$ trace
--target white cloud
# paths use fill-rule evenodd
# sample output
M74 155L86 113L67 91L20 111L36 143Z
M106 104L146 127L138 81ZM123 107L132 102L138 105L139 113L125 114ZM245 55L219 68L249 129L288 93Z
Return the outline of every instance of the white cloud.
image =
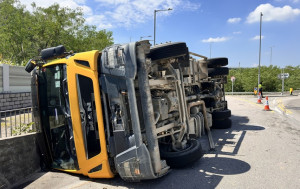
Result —
M276 2L280 2L289 1L293 3L298 3L300 1L298 0L275 0Z
M202 42L204 43L208 43L215 42L215 43L219 42L223 42L229 40L229 38L227 37L221 37L211 38L211 37L207 39L203 39Z
M181 3L182 5L181 9L185 10L189 10L193 11L198 10L201 6L201 4L199 3L193 3L189 1L185 1Z
M125 4L129 2L129 0L96 0L94 1L109 5L114 5Z
M241 34L243 32L239 31L234 32L232 33L236 35L237 34Z
M239 23L241 20L241 18L230 18L226 21L229 23Z
M260 14L262 11L263 15L263 21L265 22L276 21L280 21L293 20L296 16L300 15L300 9L295 8L294 10L291 6L288 6L288 5L281 7L275 7L268 3L266 4L262 4L258 6L255 10L248 15L246 22L248 23L252 23L259 22L260 20Z
M95 25L99 28L109 29L113 28L113 25L110 23L109 22L104 15L95 15L91 16L87 18L86 17L86 22L91 25Z
M83 4L87 1L85 0L72 0L75 2L81 4Z
M67 7L74 9L77 8L81 8L85 16L87 23L92 25L96 25L100 29L107 29L115 27L131 27L139 23L144 23L148 21L153 19L153 11L158 10L172 8L172 11L167 11L156 13L160 16L165 16L169 15L173 12L181 10L188 11L194 11L200 8L201 4L192 2L189 0L95 0L96 4L95 7L90 7L86 5L86 0L25 0L21 0L21 4L25 4L29 10L32 2L35 2L37 6L43 7L47 7L57 2L60 6Z
M164 11L157 13L160 16L164 16L169 15L178 10L188 10L192 11L198 9L200 6L200 4L193 3L187 0L96 0L100 3L98 7L105 7L106 11L98 15L93 16L101 16L104 18L100 21L97 21L89 24L95 24L99 28L103 29L103 26L120 27L131 27L139 23L144 23L149 20L153 19L153 10L159 10L171 8L174 10L168 11Z
M252 38L250 39L253 40L259 40L260 38L260 36L258 35L257 35ZM264 36L261 36L261 40L262 39L264 39Z

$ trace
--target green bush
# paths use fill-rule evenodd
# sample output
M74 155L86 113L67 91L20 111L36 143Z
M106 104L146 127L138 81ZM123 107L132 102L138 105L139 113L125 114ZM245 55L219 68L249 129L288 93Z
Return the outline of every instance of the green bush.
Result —
M229 70L228 81L225 87L225 91L230 92L232 89L231 76L235 76L236 79L234 85L234 91L239 92L252 92L258 83L258 68L233 68ZM261 80L263 83L263 90L270 92L278 92L282 90L282 80L278 79L277 75L281 73L282 69L276 66L261 66ZM284 73L289 73L290 77L286 79L284 83L284 90L287 91L291 88L298 89L300 88L300 66L286 66L284 69Z
M34 123L35 122L31 122L26 124L22 124L20 125L15 127L12 132L13 136L24 134L29 133L35 132L35 131L32 127Z

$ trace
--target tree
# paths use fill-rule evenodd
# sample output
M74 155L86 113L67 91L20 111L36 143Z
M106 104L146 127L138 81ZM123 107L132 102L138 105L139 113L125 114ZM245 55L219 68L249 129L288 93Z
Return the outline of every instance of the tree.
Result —
M234 91L245 92L252 92L255 87L257 87L257 82L258 78L257 76L258 72L258 68L235 68L229 70L229 73L227 83L225 86L225 90L230 93L231 89L231 82L230 77L235 75L236 80L234 84ZM276 77L281 73L281 69L279 67L270 65L269 67L263 66L261 68L261 80L263 83L263 90L271 92L277 92L281 91L282 87L282 81ZM289 88L300 89L300 66L293 67L291 66L287 66L283 69L285 73L289 73L290 77L285 80L285 90L289 90Z
M101 50L107 46L113 44L112 32L110 31L102 30L98 31L95 26L85 25L85 20L82 11L79 9L72 9L60 7L58 4L54 4L46 8L38 7L33 2L32 6L33 10L31 13L24 8L17 0L0 0L0 53L3 59L12 61L21 64L25 64L29 59L38 55L42 49L63 44L67 50L73 50L77 52L92 50L96 49Z
M289 90L289 88L299 89L300 87L300 67L299 65L295 67L289 66L285 67L284 71L285 73L289 73L289 78L285 79L285 90Z
M30 23L30 18L31 16L29 12L25 10L24 6L22 6L15 0L0 0L0 52L4 59L20 61L24 60L27 55L27 45L31 42L29 41L30 31L28 31L28 26Z

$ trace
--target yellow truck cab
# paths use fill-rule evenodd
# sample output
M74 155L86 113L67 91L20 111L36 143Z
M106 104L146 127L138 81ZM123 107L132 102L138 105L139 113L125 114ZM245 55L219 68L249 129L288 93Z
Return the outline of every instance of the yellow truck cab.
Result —
M105 139L104 124L101 104L98 73L98 63L99 51L94 51L76 54L67 58L58 59L45 64L33 73L38 84L38 91L32 90L38 92L38 101L39 107L36 107L40 113L35 113L41 117L39 118L44 135L47 148L51 161L51 167L69 172L83 174L93 178L110 178L114 176L110 168L108 157L106 140Z
M42 50L40 57L30 60L25 67L27 72L32 72L32 92L34 121L39 131L37 143L39 147L43 166L68 172L82 174L92 178L111 178L118 173L123 180L136 181L158 178L168 173L171 167L182 167L199 159L202 155L202 149L199 139L207 132L211 148L215 148L210 134L211 120L211 115L206 111L205 104L200 95L201 87L199 74L201 69L197 62L192 66L189 61L189 53L185 43L181 42L164 44L151 47L148 41L141 41L126 44L109 46L100 52L97 50L80 53L66 52L63 46L54 47Z

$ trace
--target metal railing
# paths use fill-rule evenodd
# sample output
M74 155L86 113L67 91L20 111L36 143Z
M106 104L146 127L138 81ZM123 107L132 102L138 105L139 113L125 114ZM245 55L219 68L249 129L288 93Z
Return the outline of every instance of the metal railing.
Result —
M18 135L25 134L31 132L33 132L34 128L32 114L32 110L31 106L26 108L16 109L4 111L0 111L0 138L4 138Z

